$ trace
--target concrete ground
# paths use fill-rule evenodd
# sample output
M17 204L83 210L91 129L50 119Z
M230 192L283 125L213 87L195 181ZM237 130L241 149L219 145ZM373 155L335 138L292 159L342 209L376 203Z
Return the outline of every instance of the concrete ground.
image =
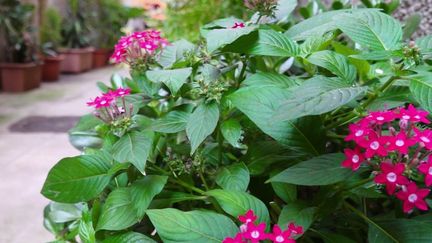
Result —
M38 89L20 94L10 94L0 93L0 235L0 243L40 243L54 240L53 236L43 228L43 209L48 202L40 193L43 183L50 168L63 157L79 155L79 151L72 147L68 141L67 133L12 133L7 129L13 123L25 117L37 115L48 116L80 116L92 111L85 106L89 98L99 95L99 91L96 85L97 80L108 83L111 74L119 70L112 67L108 67L76 75L62 75L61 80L55 83L45 83Z

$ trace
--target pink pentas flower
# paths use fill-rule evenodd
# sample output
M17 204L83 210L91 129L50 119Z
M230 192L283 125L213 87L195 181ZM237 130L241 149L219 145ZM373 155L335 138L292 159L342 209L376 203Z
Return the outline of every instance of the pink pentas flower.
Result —
M350 149L344 149L344 151L346 158L342 163L342 166L348 168L350 168L354 171L358 170L361 164L365 159L365 158L359 147L356 147L354 150Z
M403 174L405 170L405 164L401 163L397 163L396 165L392 165L391 163L384 162L380 164L381 173L377 174L374 180L377 184L382 184L386 186L387 194L392 195L395 191L398 185L400 186L405 185L409 183L409 181Z
M396 192L397 199L398 198L403 201L403 210L406 214L410 212L416 207L421 210L425 211L428 210L428 206L425 200L430 191L429 189L419 189L415 183L413 182L412 182L405 186L404 186L402 190L397 193Z
M432 131L428 129L426 129L422 131L417 129L418 128L413 128L413 130L415 134L414 139L422 145L420 146L426 147L426 149L431 150L432 150Z
M415 123L418 122L422 122L428 124L431 122L426 118L428 114L428 112L423 110L416 109L412 104L409 104L407 109L401 108L399 111L399 118L405 120L410 121Z
M255 225L252 223L248 223L247 227L247 231L243 233L243 237L246 239L250 240L251 243L257 243L261 241L259 240L263 240L267 239L267 235L265 232L266 227L266 223L261 223L257 225Z
M300 235L303 234L303 228L302 226L298 226L291 222L288 226L288 230L290 230L292 234L296 235Z
M252 223L256 221L257 217L254 213L253 210L249 210L243 215L238 216L239 221L245 224Z
M395 113L391 111L376 111L374 112L370 112L369 115L365 118L371 122L373 122L377 124L382 124L390 122L396 119L397 117Z
M365 156L366 158L370 158L374 156L374 155L385 156L388 154L388 151L386 147L385 147L387 142L387 138L382 136L378 136L375 132L370 132L368 136L368 140L363 140L358 143L361 147L365 148Z
M360 123L349 124L349 132L348 136L345 137L345 141L352 141L359 142L365 139L365 138L369 133L372 130L365 125L366 124Z
M396 136L391 136L388 138L389 146L388 144L388 149L391 151L397 151L402 154L407 154L410 146L416 145L415 144L415 140L412 139L407 137L407 135L404 131L400 131Z
M225 238L222 242L223 243L246 243L246 241L244 241L241 233L237 233L235 237L234 238L230 237Z
M233 26L230 28L234 29L239 28L244 28L245 26L246 25L242 22L235 22Z
M418 166L418 171L425 175L425 182L426 186L431 186L432 184L432 158L430 155L427 162L426 161L422 163Z
M281 229L278 225L274 225L272 233L268 235L268 239L272 240L275 243L295 243L295 240L291 239L292 233L290 229L283 231Z

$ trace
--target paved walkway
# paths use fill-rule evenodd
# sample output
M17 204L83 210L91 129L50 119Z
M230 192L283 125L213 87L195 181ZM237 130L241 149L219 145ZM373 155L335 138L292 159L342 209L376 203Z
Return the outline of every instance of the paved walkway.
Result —
M54 240L53 236L43 228L43 209L48 202L40 193L45 178L50 168L63 157L79 155L79 151L73 148L69 143L67 133L12 133L8 131L9 125L25 117L34 115L51 116L79 116L92 111L84 105L89 98L98 95L97 81L108 83L111 74L119 70L109 67L77 75L63 75L58 83L43 83L41 88L21 94L10 94L0 93L0 235L0 243L40 243Z

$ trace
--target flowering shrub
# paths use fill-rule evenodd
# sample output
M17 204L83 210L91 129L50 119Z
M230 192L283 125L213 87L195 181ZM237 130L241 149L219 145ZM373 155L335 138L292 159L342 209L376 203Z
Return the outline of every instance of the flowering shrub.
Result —
M293 14L297 1L255 1L247 2L257 13L250 19L231 18L216 20L201 28L202 41L197 45L184 40L173 41L168 45L157 32L135 33L122 39L116 49L121 51L118 60L130 65L130 77L113 76L109 84L98 84L103 94L87 103L95 109L95 113L83 117L70 133L72 145L82 149L82 155L62 159L50 170L42 190L44 196L53 201L46 207L44 224L59 241L84 242L295 242L429 242L432 238L430 204L432 134L429 121L432 104L431 66L432 36L427 36L409 43L409 30L390 16L378 10L360 7L324 12L299 21Z

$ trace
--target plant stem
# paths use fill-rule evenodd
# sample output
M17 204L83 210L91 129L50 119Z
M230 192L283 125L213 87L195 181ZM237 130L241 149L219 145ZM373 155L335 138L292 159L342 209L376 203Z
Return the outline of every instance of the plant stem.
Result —
M202 181L204 186L207 191L209 190L208 184L207 183L203 174L203 171L201 167L199 171L199 176L201 180Z
M362 212L357 209L348 203L346 202L344 202L344 205L353 212L357 215L363 219L368 223L372 225L381 231L389 238L394 242L398 243L399 241L396 239L381 227L379 225L369 218Z
M204 195L205 193L205 191L198 188L185 182L181 180L172 178L170 176L169 180L174 183L179 185L183 186L183 187L195 192L200 193L198 194Z

